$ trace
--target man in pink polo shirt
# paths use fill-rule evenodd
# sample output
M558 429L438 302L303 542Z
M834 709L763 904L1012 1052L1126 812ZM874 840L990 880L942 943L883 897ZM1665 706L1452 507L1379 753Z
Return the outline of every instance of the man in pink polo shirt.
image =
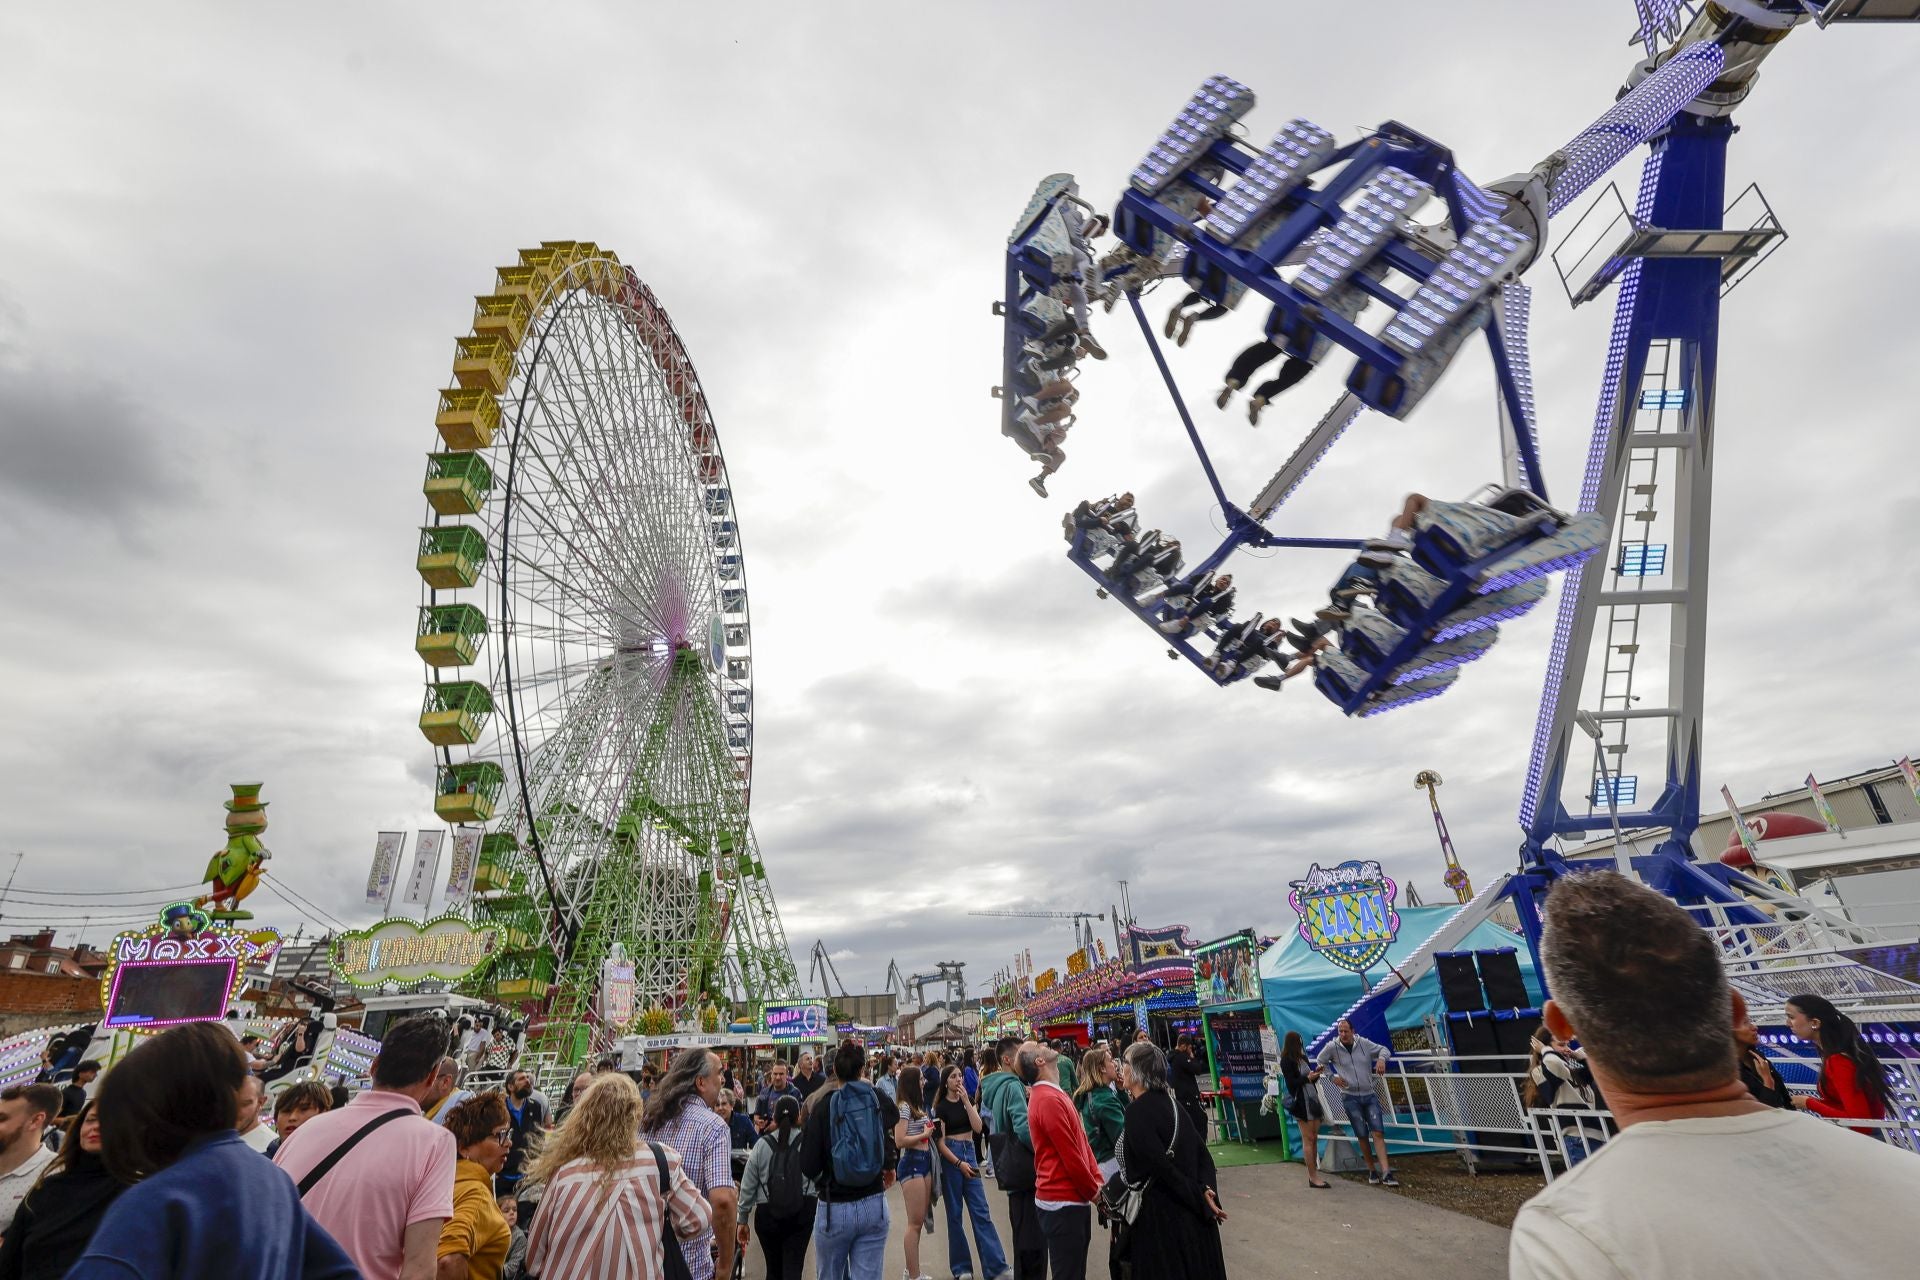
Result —
M373 1085L343 1107L310 1119L281 1145L274 1161L298 1184L306 1209L349 1254L368 1280L433 1280L442 1225L451 1217L457 1148L452 1133L422 1116L421 1100L433 1093L435 1068L449 1045L445 1026L431 1017L414 1017L390 1027L371 1068Z

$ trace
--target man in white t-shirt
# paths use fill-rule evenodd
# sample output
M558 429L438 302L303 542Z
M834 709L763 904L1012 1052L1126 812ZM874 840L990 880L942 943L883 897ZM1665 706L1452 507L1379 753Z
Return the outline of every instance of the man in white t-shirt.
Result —
M1728 986L1714 941L1669 899L1613 872L1594 872L1561 879L1548 898L1541 960L1553 996L1544 1007L1544 1022L1560 1041L1580 1039L1597 1083L1620 1126L1621 1135L1526 1203L1513 1223L1509 1257L1511 1280L1805 1275L1874 1278L1911 1274L1920 1250L1920 1157L1809 1116L1765 1107L1740 1082L1733 1024L1745 1016L1744 1000Z

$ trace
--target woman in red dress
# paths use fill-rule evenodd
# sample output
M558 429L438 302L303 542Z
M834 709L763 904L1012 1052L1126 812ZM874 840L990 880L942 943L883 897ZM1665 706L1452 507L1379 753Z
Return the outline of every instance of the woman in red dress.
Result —
M1786 1004L1787 1021L1794 1036L1819 1048L1822 1060L1816 1094L1794 1096L1794 1106L1827 1118L1880 1120L1888 1116L1889 1090L1885 1070L1853 1021L1821 996L1807 994L1794 996ZM1856 1132L1877 1136L1877 1129L1856 1127Z

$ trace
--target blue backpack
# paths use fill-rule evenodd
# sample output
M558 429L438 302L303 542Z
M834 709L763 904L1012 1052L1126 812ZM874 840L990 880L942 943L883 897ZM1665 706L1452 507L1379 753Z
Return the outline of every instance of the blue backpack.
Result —
M829 1110L833 1183L842 1188L865 1187L881 1177L884 1158L883 1128L876 1091L864 1080L845 1083L833 1093Z

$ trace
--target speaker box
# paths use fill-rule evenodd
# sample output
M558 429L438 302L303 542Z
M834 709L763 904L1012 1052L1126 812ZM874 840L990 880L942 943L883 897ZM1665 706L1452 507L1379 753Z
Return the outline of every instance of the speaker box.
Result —
M1526 990L1516 952L1510 948L1497 951L1485 951L1477 953L1480 980L1483 984L1488 1008L1497 1010L1531 1007L1531 999Z
M1483 998L1481 980L1476 972L1473 952L1437 953L1434 958L1445 1009L1449 1012L1478 1012L1488 1007Z
M1502 1052L1496 1024L1492 1017L1482 1014L1478 1016L1449 1016L1447 1023L1453 1054L1458 1057L1475 1059L1492 1057ZM1459 1064L1462 1072L1477 1072L1498 1071L1499 1063L1472 1061Z

